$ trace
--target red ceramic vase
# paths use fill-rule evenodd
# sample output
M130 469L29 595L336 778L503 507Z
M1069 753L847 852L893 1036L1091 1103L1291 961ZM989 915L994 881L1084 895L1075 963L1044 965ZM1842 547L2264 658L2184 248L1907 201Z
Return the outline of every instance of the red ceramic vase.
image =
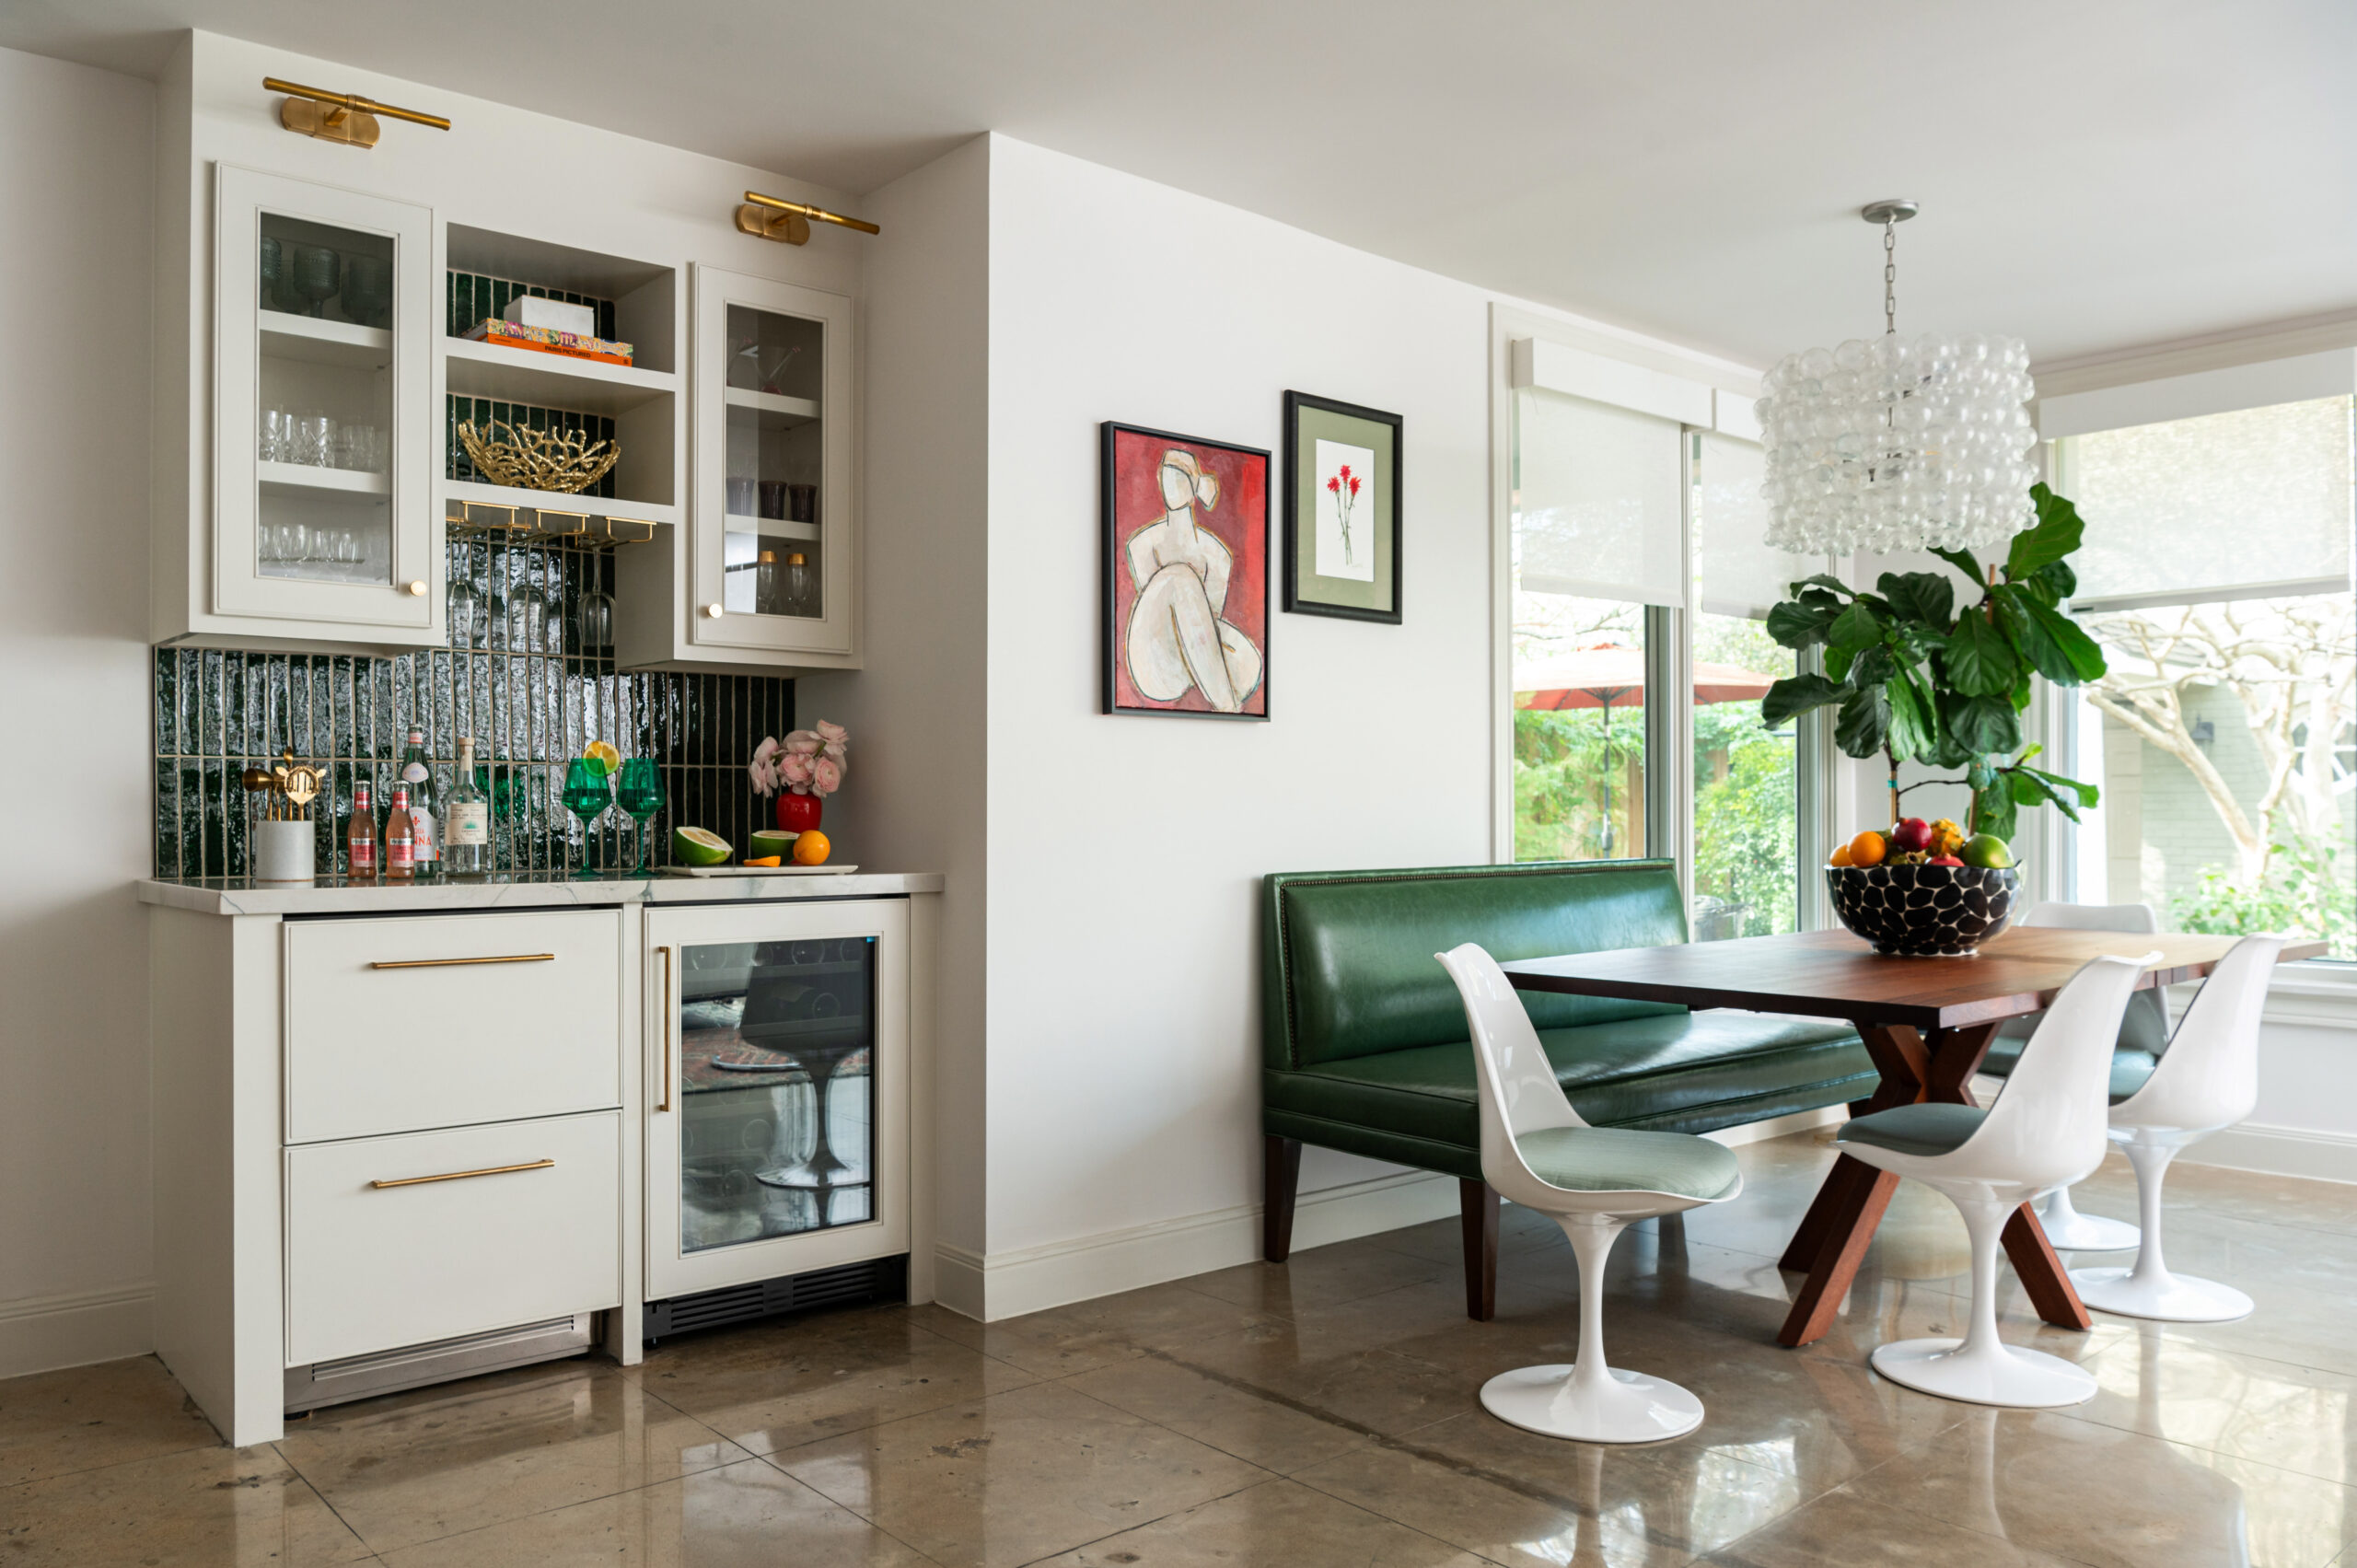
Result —
M814 794L801 794L785 791L776 796L776 821L780 830L796 834L819 828L822 813L822 797Z

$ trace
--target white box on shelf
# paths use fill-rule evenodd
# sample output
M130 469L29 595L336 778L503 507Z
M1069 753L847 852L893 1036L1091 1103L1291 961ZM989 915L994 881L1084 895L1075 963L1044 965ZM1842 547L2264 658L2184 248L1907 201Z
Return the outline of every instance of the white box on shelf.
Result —
M509 300L503 313L505 321L523 326L550 329L584 337L597 337L596 315L593 308L537 296L518 296Z

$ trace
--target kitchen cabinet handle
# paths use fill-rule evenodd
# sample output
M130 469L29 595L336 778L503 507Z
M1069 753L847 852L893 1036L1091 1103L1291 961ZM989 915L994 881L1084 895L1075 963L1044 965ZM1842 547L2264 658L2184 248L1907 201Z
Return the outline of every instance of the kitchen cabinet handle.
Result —
M673 979L671 948L668 946L660 948L664 966L663 1020L662 1098L656 1109L659 1113L670 1111L672 1040L672 1001Z
M381 1190L554 1167L556 1162L552 1158L543 1158L531 1162L412 1178L373 1179L369 1184L372 1189Z
M380 970L421 968L554 961L557 956L552 953L526 954L408 960L386 960L373 961L367 966L372 970Z

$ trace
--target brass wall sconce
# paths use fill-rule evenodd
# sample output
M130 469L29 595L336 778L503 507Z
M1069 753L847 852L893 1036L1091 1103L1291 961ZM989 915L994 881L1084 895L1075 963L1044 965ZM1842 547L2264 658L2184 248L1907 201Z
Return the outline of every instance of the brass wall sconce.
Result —
M811 219L835 225L871 235L880 234L880 228L873 224L836 214L816 206L787 201L749 191L744 193L744 203L736 208L735 224L739 232L795 246L805 244L809 239Z
M379 103L355 94L331 92L266 76L262 84L265 89L287 95L280 109L281 124L289 131L362 148L373 147L379 138L379 114L447 132L451 123L447 118Z

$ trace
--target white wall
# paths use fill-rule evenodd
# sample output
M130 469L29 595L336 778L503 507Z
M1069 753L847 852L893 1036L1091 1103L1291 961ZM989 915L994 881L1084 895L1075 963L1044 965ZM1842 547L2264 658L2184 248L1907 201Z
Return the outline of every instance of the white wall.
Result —
M0 1376L149 1349L149 1177L145 920L129 885L151 869L149 678L145 631L151 235L147 216L155 89L134 78L0 49L0 343L8 345L0 388L0 474L5 474L9 569L0 575L0 664L8 671L0 724L13 752L0 777L0 818L11 826L0 891Z
M1486 862L1491 832L1490 381L1487 294L1171 189L999 136L991 168L989 654L989 1316L1251 1257L1260 1166L1258 888L1268 871ZM1404 416L1404 625L1272 614L1269 723L1098 714L1098 422L1107 419L1275 450L1288 388L1395 412ZM1390 1167L1313 1148L1303 1162L1304 1193L1381 1176ZM1423 1181L1414 1214L1454 1212L1454 1183Z
M862 200L858 209L883 228L867 255L863 470L865 667L860 672L807 677L796 683L797 724L826 718L847 725L852 734L848 786L827 803L825 824L846 855L946 873L938 977L939 1060L935 1146L939 1233L953 1257L983 1248L983 766L986 494L988 138L979 138ZM953 1272L942 1286L950 1304L974 1313L979 1304L954 1294L966 1280Z

